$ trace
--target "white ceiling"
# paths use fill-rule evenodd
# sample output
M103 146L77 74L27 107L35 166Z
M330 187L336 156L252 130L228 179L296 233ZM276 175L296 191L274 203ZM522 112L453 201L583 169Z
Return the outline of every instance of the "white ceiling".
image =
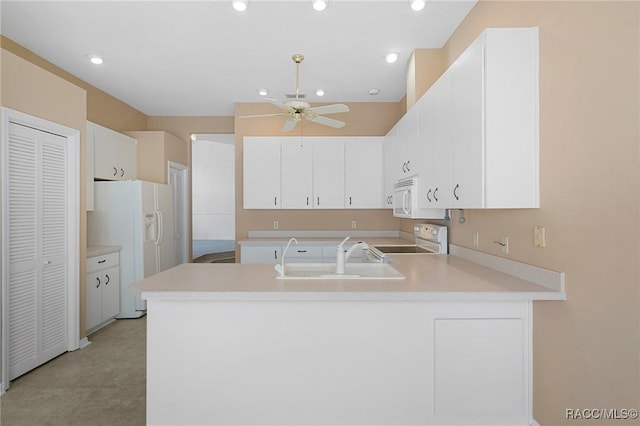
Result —
M440 48L475 4L476 0L430 0L421 12L411 12L407 0L377 1L330 0L324 12L313 11L310 0L271 1L267 0L251 0L247 12L240 13L231 8L231 0L186 1L19 1L1 0L1 33L63 69L148 115L233 116L234 102L254 102L262 100L256 90L265 87L270 89L269 97L285 100L285 95L295 93L295 65L291 59L293 53L302 53L305 57L300 74L300 90L310 102L394 102L400 100L406 91L406 66L411 53L416 48ZM92 65L87 61L90 54L104 55L105 63L99 66ZM390 51L398 52L399 58L395 64L387 64L383 57ZM321 99L314 94L317 88L326 89L326 95ZM380 94L374 97L368 94L369 88L380 88Z

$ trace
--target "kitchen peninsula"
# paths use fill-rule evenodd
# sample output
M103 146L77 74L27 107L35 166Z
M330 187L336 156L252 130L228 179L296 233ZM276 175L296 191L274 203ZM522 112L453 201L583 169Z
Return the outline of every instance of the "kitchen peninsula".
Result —
M291 280L277 279L272 264L183 264L135 284L147 301L147 425L190 424L226 425L237 424L334 424L347 425L380 424L492 424L529 425L532 418L532 300L565 300L563 274L452 246L450 255L392 256L392 266L406 277L400 280Z

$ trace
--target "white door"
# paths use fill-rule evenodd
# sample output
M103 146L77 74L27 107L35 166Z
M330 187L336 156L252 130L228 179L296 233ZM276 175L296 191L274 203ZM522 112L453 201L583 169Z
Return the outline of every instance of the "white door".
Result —
M345 208L356 209L384 208L383 197L382 156L382 137L355 137L347 139L345 147Z
M156 239L157 272L161 272L174 266L177 264L175 252L174 232L173 203L173 190L171 186L162 184L155 184L155 199L157 215L159 222L158 227L159 233Z
M314 208L334 209L340 209L344 208L344 188L345 184L344 155L344 141L339 139L315 138L309 138L313 145L313 204Z
M68 194L66 186L67 138L14 123L10 123L8 143L7 216L6 238L8 242L8 333L9 381L66 351L67 345L67 277Z
M280 139L273 137L245 137L243 141L243 208L248 209L281 209L281 170Z
M313 194L312 191L313 180L312 167L312 143L298 138L287 138L282 140L281 147L281 171L282 209L305 209L312 208L313 203L311 198Z
M174 233L174 246L176 263L181 264L189 261L188 246L189 242L188 235L187 219L188 215L187 207L189 203L188 198L187 182L188 176L188 168L181 164L169 162L169 184L173 189L173 211Z

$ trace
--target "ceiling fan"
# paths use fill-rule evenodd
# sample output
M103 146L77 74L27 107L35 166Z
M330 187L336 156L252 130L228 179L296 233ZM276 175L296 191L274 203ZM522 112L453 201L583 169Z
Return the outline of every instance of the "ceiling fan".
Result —
M299 95L299 67L305 56L298 54L293 54L292 59L296 65L296 87L295 98L291 100L283 102L275 99L264 99L283 110L279 113L241 116L238 118L250 118L280 116L284 116L288 117L281 130L282 132L291 131L302 118L320 124L335 128L342 128L345 124L345 122L323 116L322 114L330 114L348 112L349 108L343 104L335 104L315 107L311 107L309 103L300 100Z

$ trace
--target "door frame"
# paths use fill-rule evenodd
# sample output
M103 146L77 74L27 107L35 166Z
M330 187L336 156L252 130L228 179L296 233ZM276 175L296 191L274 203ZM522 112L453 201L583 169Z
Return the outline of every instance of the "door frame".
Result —
M189 205L189 167L183 164L170 161L168 161L167 176L167 182L170 186L170 177L171 169L177 170L180 172L184 190L183 193L183 200L182 200L184 208L183 215L185 221L183 225L184 226L183 241L183 248L184 258L178 260L182 263L187 263L191 261L189 254L189 248L191 244L191 234L189 231L189 222L190 218ZM174 233L178 231L174 229Z
M67 254L67 350L72 351L79 348L80 336L80 300L79 296L80 292L80 237L81 233L80 224L80 149L81 131L5 107L0 107L0 162L2 166L2 184L0 188L0 209L2 216L0 231L2 250L0 265L1 290L2 300L0 304L0 311L2 323L1 353L2 381L0 385L0 394L9 388L8 331L8 242L4 237L6 233L8 222L5 212L8 201L6 173L8 169L8 131L10 122L66 137L68 143L66 181L68 195L67 206L68 215Z

